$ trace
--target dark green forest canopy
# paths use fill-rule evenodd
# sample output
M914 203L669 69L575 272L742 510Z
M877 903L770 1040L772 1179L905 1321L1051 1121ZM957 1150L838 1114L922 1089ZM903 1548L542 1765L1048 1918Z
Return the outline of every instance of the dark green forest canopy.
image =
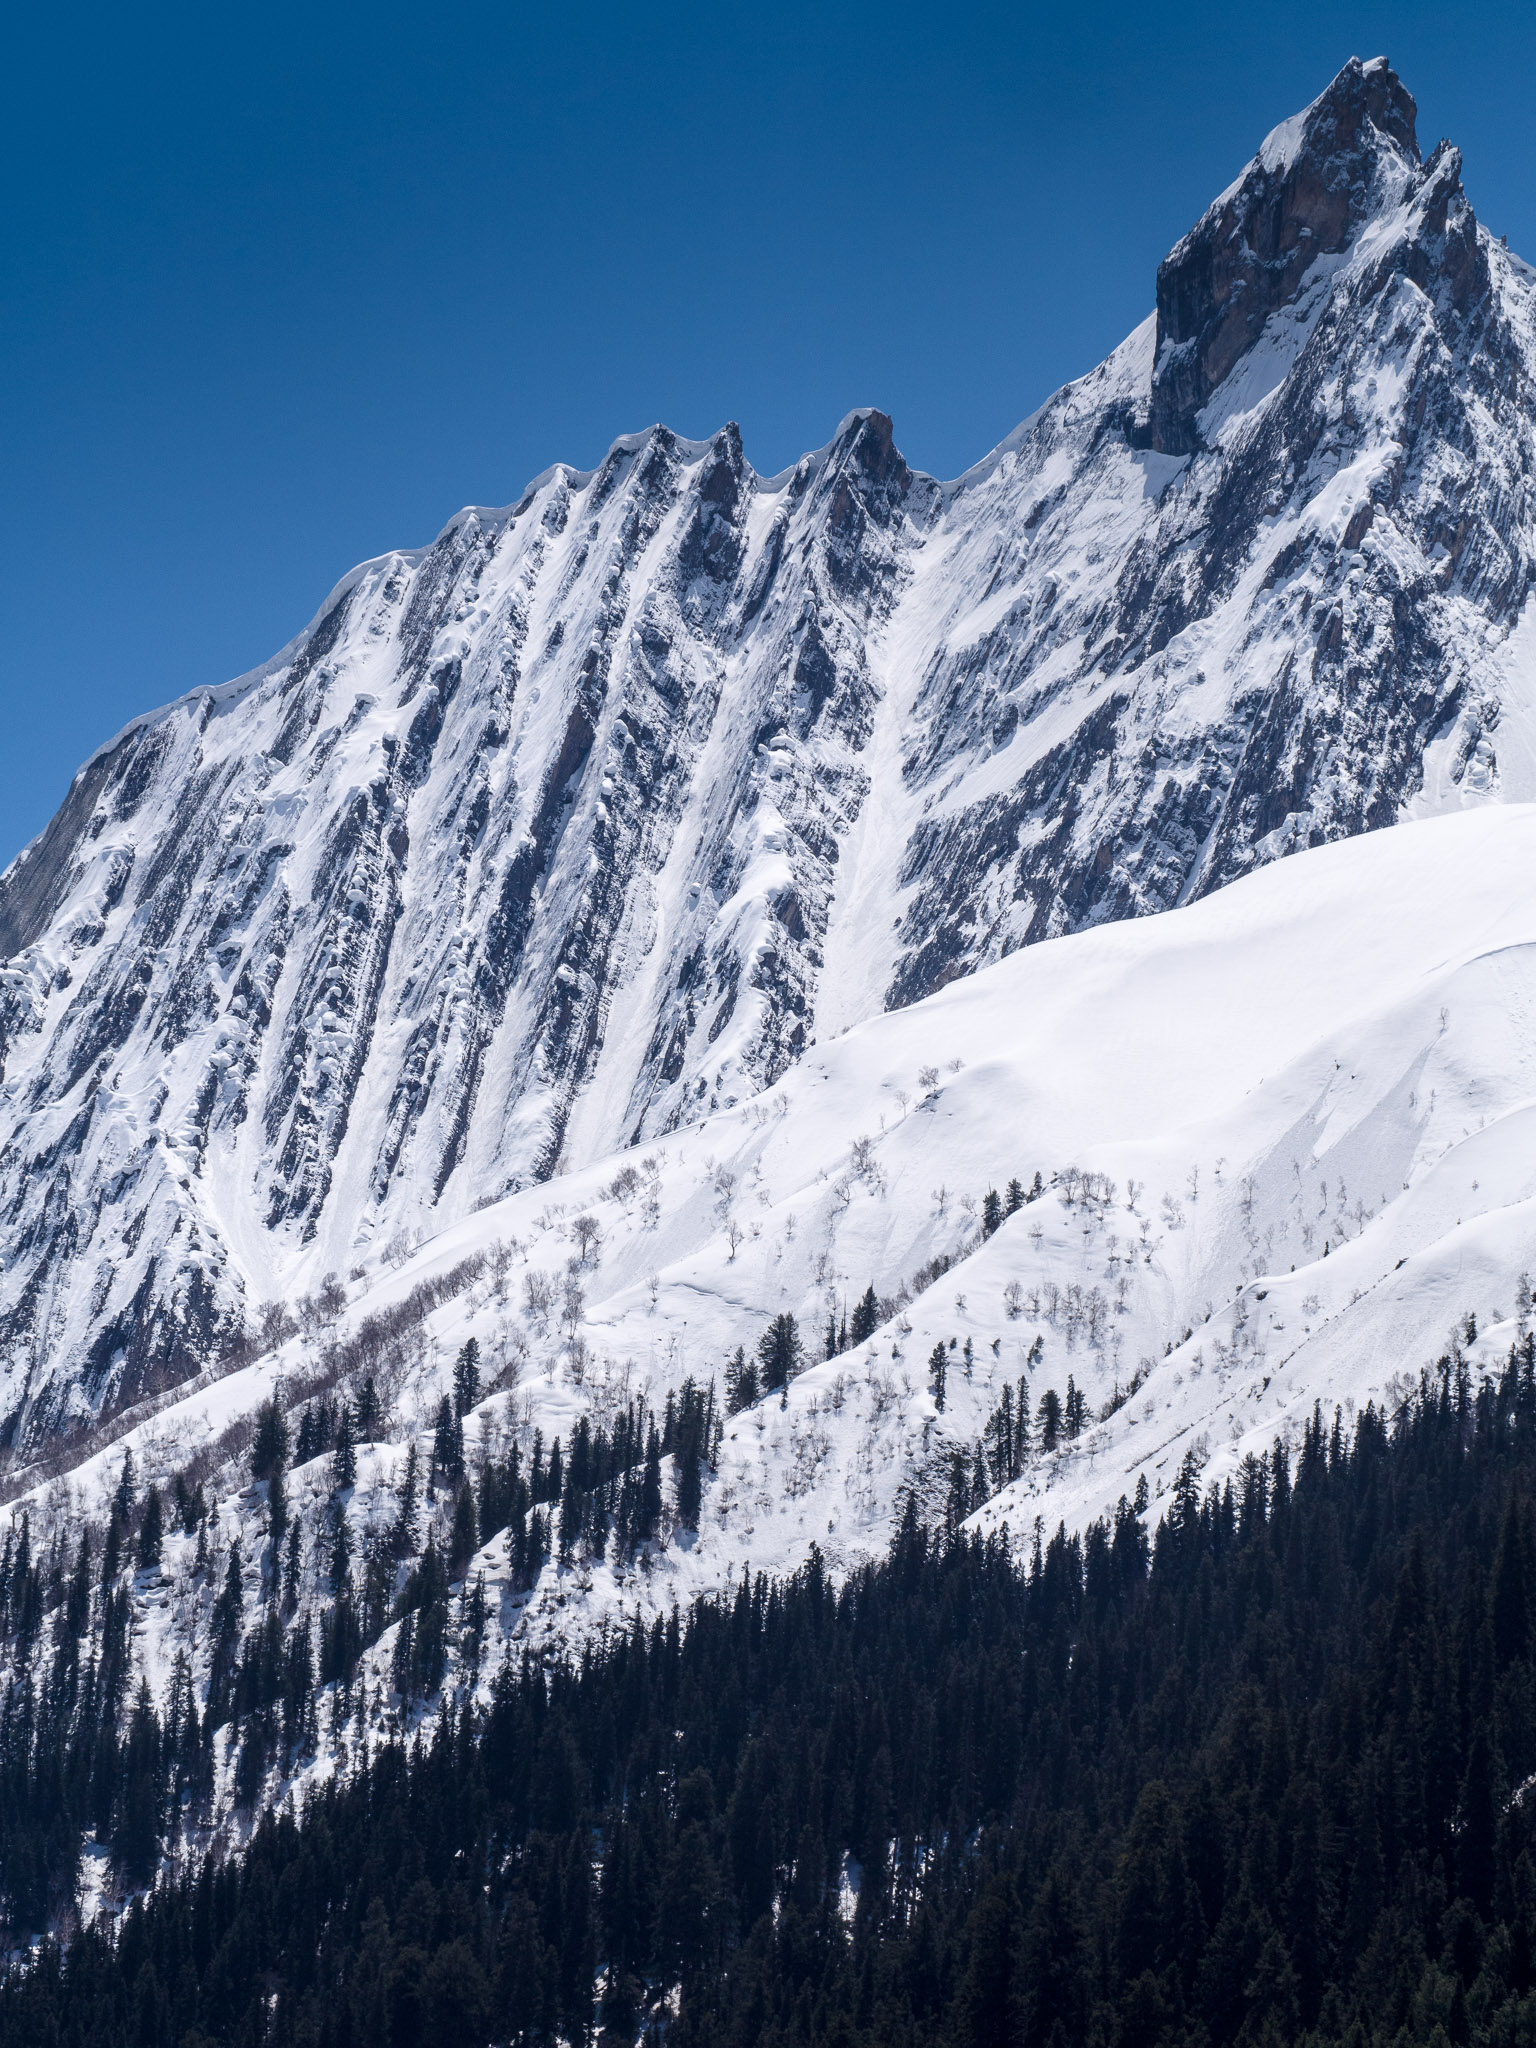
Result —
M1279 1448L1215 1492L1187 1465L1154 1537L1128 1503L1110 1523L1014 1557L1001 1542L926 1533L910 1515L886 1560L834 1587L816 1558L789 1584L756 1583L558 1668L508 1668L486 1713L444 1711L429 1742L377 1751L310 1798L302 1819L267 1817L239 1856L189 1867L130 1908L116 1937L88 1930L14 1968L0 1993L0 2036L9 2048L203 2048L204 2043L444 2044L668 2041L682 2048L1106 2046L1536 2041L1533 1628L1536 1623L1536 1372L1528 1343L1496 1383L1447 1368L1392 1420L1316 1418L1293 1457ZM43 1685L5 1710L6 1853L29 1854L25 1814L47 1810L37 1785ZM146 1759L143 1827L154 1841L161 1774Z

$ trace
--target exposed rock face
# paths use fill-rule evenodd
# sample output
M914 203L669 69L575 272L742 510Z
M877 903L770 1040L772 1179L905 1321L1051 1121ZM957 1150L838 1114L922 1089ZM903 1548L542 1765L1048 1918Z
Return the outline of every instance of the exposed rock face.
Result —
M1317 103L1272 134L1247 170L1158 267L1155 359L1146 445L1165 453L1190 454L1201 444L1198 412L1260 336L1272 313L1291 302L1318 257L1345 251L1365 218L1400 197L1408 167L1418 160L1415 103L1383 59L1366 66L1353 59Z
M0 1414L14 1441L188 1371L251 1325L259 1301L365 1259L398 1231L440 1227L490 1197L767 1085L815 1038L1049 933L1168 907L1290 850L1436 807L1536 792L1529 621L1536 323L1532 274L1477 227L1447 146L1419 162L1409 96L1383 62L1350 65L1310 110L1282 128L1160 268L1157 316L954 485L912 473L878 413L853 414L829 446L771 481L750 470L734 428L693 444L660 429L619 442L595 472L550 471L510 511L462 513L430 549L365 564L265 669L141 720L84 767L56 820L0 882Z

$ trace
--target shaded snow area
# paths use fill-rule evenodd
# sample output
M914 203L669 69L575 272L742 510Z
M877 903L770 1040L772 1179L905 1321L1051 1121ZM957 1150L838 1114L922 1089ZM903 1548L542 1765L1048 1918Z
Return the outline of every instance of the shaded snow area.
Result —
M1209 1481L1300 1428L1313 1409L1388 1404L1444 1351L1495 1364L1521 1329L1536 1232L1536 806L1495 806L1382 831L1283 860L1188 908L1045 942L814 1049L767 1094L490 1206L406 1252L368 1259L267 1356L189 1391L9 1507L39 1545L97 1528L131 1450L137 1489L191 1471L210 1501L201 1535L169 1534L162 1564L132 1581L132 1656L163 1698L180 1652L204 1681L215 1605L237 1535L246 1561L247 1616L259 1616L267 1488L248 1484L249 1417L275 1388L296 1431L306 1399L357 1397L365 1369L383 1397L383 1419L340 1495L329 1455L288 1472L287 1507L302 1531L292 1632L327 1615L337 1514L358 1567L394 1526L410 1447L426 1484L434 1419L467 1339L478 1342L482 1391L464 1420L466 1466L571 1441L580 1417L607 1428L637 1399L659 1418L689 1379L713 1393L722 1426L704 1466L696 1531L678 1520L675 1459L666 1462L657 1532L637 1547L580 1541L520 1585L505 1532L484 1546L457 1580L444 1691L407 1710L390 1680L399 1622L370 1649L346 1698L325 1688L318 1749L296 1776L329 1769L368 1733L435 1713L439 1698L489 1684L509 1648L553 1652L759 1572L792 1571L816 1545L835 1574L884 1548L910 1497L926 1517L1010 1528L1019 1544L1105 1512L1144 1483L1153 1508L1188 1459ZM787 1312L815 1360L779 1391L726 1415L727 1360ZM822 1337L873 1287L880 1321L869 1338L821 1361ZM479 1669L466 1663L457 1622L478 1580L488 1610ZM455 1501L445 1488L417 1524L446 1551ZM1004 1398L1031 1418L1028 1446L998 1429ZM1054 1449L1041 1419L1054 1391L1066 1414ZM931 1357L943 1348L943 1410Z
M1048 938L1185 904L1287 853L1413 817L1536 797L1536 646L1529 585L1536 544L1536 293L1531 272L1477 225L1449 147L1420 160L1410 97L1381 62L1352 65L1267 143L1159 268L1156 310L1103 364L1052 397L983 462L951 485L912 472L880 413L851 413L828 445L772 479L754 473L733 427L697 442L657 429L619 439L596 470L550 469L510 507L463 511L433 543L355 569L307 629L260 671L142 718L86 764L51 827L0 879L0 1456L23 1458L256 1342L265 1302L317 1293L326 1272L374 1271L384 1246L473 1223L480 1205L640 1145L678 1173L700 1119L766 1098L842 1032ZM761 1294L762 1236L733 1263Z

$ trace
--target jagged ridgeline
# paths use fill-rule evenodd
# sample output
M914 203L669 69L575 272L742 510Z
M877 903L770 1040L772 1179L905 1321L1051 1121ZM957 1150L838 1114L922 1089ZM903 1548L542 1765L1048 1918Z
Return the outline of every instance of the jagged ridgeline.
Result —
M833 1585L817 1555L787 1584L743 1580L734 1595L626 1632L576 1662L527 1659L502 1670L489 1703L444 1714L429 1742L344 1753L298 1815L268 1816L235 1854L185 1858L110 1927L77 1932L14 1964L0 1991L0 2035L15 2048L187 2048L188 2043L635 2043L1066 2048L1066 2044L1498 2043L1523 2041L1536 2019L1536 1590L1536 1346L1527 1340L1491 1380L1447 1362L1394 1415L1315 1416L1292 1457L1281 1444L1205 1494L1189 1461L1154 1533L1139 1502L1029 1553L958 1531L934 1537L909 1513L886 1558ZM0 1835L13 1933L44 1912L47 1872L93 1818L114 1857L146 1874L180 1830L201 1755L195 1707L124 1698L85 1714L67 1629L6 1706L0 1762ZM447 1625L474 1627L467 1597Z
M755 1095L846 1025L915 1000L1032 940L1189 901L1286 852L1469 802L1536 795L1519 632L1533 552L1533 275L1473 218L1451 147L1420 157L1412 98L1380 59L1349 64L1310 108L1282 126L1159 268L1155 313L1098 368L1054 396L972 472L944 485L909 468L883 415L863 410L784 475L759 477L731 427L700 443L657 429L618 441L594 471L553 468L508 509L464 511L430 547L369 562L342 581L309 627L261 670L142 718L85 764L55 820L0 881L0 1433L17 1450L230 1359L260 1338L263 1304L314 1294L324 1275L376 1270L384 1246L459 1223L488 1200Z

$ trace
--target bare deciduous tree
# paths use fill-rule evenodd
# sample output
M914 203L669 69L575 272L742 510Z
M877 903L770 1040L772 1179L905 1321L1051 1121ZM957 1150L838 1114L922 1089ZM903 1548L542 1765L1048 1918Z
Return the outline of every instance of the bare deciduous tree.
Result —
M584 1266L596 1263L601 1244L601 1228L596 1217L587 1212L574 1218L570 1226L571 1236L577 1247L580 1263Z

